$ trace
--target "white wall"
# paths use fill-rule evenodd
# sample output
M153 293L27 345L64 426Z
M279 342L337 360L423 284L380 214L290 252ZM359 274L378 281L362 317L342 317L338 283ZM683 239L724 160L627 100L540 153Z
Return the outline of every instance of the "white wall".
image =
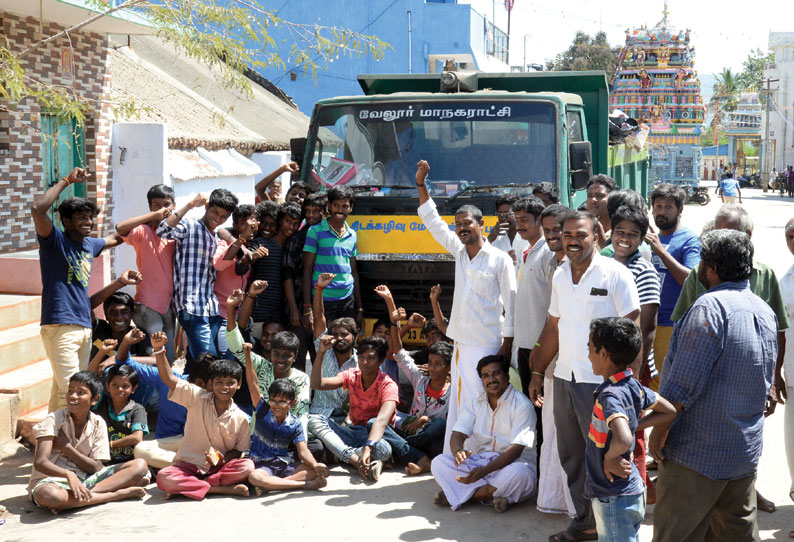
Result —
M269 174L284 164L290 161L290 151L270 151L268 152L260 152L254 153L248 158L262 168L263 177ZM280 176L282 187L282 199L290 185L291 174L287 173ZM259 180L258 178L255 182Z
M179 209L191 201L199 193L203 193L207 198L215 188L225 188L237 195L240 204L246 203L254 204L254 185L257 180L254 176L236 176L234 177L217 177L183 180L173 180L169 183L175 191L176 203L176 208ZM197 208L190 211L187 216L199 219L204 215L204 208ZM231 226L231 219L224 225Z
M149 211L146 194L150 187L157 184L171 184L170 178L167 172L167 133L166 126L162 124L132 123L115 123L113 128L111 161L113 182L114 209L112 218L114 224L128 218L144 214ZM115 249L115 257L114 270L117 276L127 269L136 268L134 250L129 245L123 245ZM134 287L127 287L123 290L134 296Z

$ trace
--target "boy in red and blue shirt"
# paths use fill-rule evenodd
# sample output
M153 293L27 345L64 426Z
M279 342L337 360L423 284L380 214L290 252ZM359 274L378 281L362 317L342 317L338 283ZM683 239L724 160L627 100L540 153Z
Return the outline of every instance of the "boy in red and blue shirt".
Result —
M596 397L586 450L586 471L585 496L592 500L599 541L632 542L639 540L638 533L645 514L645 484L630 456L634 446L634 433L655 425L670 422L675 416L675 408L666 400L641 384L634 378L630 366L638 360L642 342L641 333L637 325L627 318L595 318L591 323L591 331L588 343L589 357L595 374L604 377L604 382L595 390ZM649 409L654 412L642 417L642 412Z

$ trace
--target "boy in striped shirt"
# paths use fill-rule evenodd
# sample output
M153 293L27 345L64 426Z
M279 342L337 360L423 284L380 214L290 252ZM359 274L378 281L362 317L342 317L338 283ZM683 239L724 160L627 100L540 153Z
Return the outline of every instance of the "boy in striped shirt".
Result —
M588 344L588 355L595 375L604 377L604 381L597 389L586 448L586 468L585 497L591 499L597 528L599 541L614 542L636 542L645 511L645 486L636 466L629 458L634 447L634 432L656 425L668 423L677 415L674 406L632 377L631 366L642 346L641 332L633 320L617 317L592 319ZM653 412L640 418L641 412L649 409Z
M320 223L309 228L303 250L304 254L303 285L316 284L321 273L335 273L335 281L323 290L325 321L330 322L343 317L355 318L359 330L363 329L364 321L356 263L357 249L357 235L345 222L353 208L353 193L350 188L334 186L327 193L329 214ZM304 288L303 296L304 314L311 311L311 293L314 288Z

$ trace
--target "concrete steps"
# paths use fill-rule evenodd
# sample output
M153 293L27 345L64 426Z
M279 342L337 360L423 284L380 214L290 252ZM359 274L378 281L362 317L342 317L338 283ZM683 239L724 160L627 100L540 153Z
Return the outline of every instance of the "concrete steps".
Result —
M0 443L14 439L20 431L20 419L24 420L28 429L45 415L51 389L52 369L41 341L39 321L41 306L41 296L12 294L0 294Z

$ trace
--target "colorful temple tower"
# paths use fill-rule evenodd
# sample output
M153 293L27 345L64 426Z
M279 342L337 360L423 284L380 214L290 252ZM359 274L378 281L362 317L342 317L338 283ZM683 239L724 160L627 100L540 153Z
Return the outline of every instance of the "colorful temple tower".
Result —
M697 185L700 179L701 165L701 151L699 143L705 111L700 90L700 81L694 68L694 47L690 46L690 30L678 31L668 23L668 8L665 0L662 20L651 29L644 27L626 32L626 42L618 60L618 67L612 83L610 108L622 110L629 116L646 123L651 129L647 140L652 158L649 180L655 183L672 182L678 184Z

